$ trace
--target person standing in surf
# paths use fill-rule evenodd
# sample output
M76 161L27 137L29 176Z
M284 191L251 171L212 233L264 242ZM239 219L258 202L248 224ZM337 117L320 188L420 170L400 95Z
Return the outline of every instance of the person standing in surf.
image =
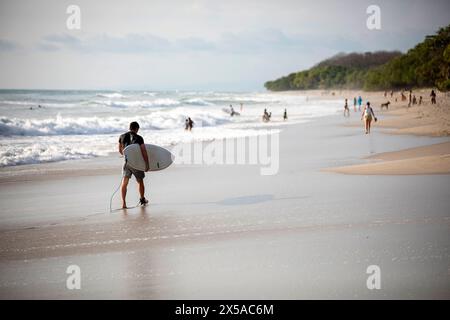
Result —
M145 197L145 188L143 179L145 178L145 173L146 172L129 167L125 161L123 168L123 176L121 188L122 202L122 208L125 209L127 208L126 201L127 187L130 179L132 175L134 175L138 184L138 188L140 196L139 205L145 205L149 202ZM129 126L129 131L121 135L119 139L119 154L124 155L123 151L128 145L133 144L139 144L142 155L146 164L145 171L149 171L149 163L148 158L147 151L145 147L144 140L141 136L137 134L140 128L138 122L131 122Z

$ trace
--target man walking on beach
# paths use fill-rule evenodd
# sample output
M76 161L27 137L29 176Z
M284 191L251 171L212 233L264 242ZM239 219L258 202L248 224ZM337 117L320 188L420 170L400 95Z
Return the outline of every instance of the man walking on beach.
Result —
M348 105L348 101L349 100L345 99L344 110L344 117L349 117L350 115L350 113Z
M430 95L431 99L431 104L436 104L436 94L434 90L432 90Z
M128 182L132 175L134 175L137 181L139 190L140 198L139 204L144 205L148 203L148 200L144 197L145 188L143 180L146 172L132 168L125 163L123 170L123 178L121 187L122 201L122 208L125 209L127 208L126 201L126 197ZM136 133L139 131L139 124L136 122L131 122L129 127L129 131L121 135L119 139L119 153L123 156L123 151L128 145L133 144L139 144L142 155L146 164L145 171L149 171L149 165L147 152L145 147L144 140L141 136Z

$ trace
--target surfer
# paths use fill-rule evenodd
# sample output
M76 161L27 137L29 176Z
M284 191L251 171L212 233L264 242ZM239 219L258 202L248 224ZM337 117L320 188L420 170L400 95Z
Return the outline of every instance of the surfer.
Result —
M119 139L119 153L123 156L123 151L128 145L133 144L139 144L143 158L146 163L145 171L149 171L149 165L147 151L145 147L144 140L141 136L136 133L139 131L139 124L136 122L131 122L129 126L129 131L121 135ZM128 182L132 175L134 175L137 181L139 190L140 198L139 204L144 205L148 203L148 200L144 197L145 188L143 180L145 176L145 172L140 170L133 169L125 163L123 167L123 178L121 187L122 201L122 208L125 209L127 208L126 203L126 197Z
M285 122L288 118L287 113L287 109L285 109L284 111L283 118Z
M192 131L192 129L194 125L194 121L189 117L188 118L188 127L189 131Z
M266 122L270 121L271 113L268 113L266 108L265 110L264 108L264 112L262 118L263 121Z
M230 115L233 116L235 115L235 113L234 109L232 105L230 105Z

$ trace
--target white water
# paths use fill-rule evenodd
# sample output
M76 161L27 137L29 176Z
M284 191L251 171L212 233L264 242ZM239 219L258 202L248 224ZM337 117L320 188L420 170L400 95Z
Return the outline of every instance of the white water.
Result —
M284 125L282 118L285 107L288 112L288 123L308 121L315 118L336 113L340 108L336 101L310 100L298 94L209 92L162 92L140 91L107 92L95 91L21 91L1 90L0 95L0 166L7 166L87 158L106 155L116 150L118 137L121 133L126 132L131 121L138 121L141 128L140 133L146 142L161 145L168 145L184 142L263 134L274 125ZM195 123L194 129L191 133L184 130L185 117L191 117ZM272 114L272 122L266 123L261 122L261 115L266 107ZM232 117L221 109L228 108L230 104L242 115Z

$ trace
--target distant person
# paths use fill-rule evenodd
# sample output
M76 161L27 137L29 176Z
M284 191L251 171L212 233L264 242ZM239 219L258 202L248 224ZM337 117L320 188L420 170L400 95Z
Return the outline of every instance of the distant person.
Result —
M126 161L123 167L123 178L121 187L122 201L122 208L125 209L127 208L126 201L127 188L129 180L133 174L137 181L139 190L140 198L139 205L146 205L149 201L144 197L145 188L143 179L145 178L145 172L141 170L137 170L127 165ZM129 131L121 135L119 139L119 153L123 156L123 150L129 145L134 144L138 144L140 148L143 158L146 163L145 171L149 171L148 155L145 147L144 140L141 136L136 133L139 131L139 124L136 122L131 122L129 126Z
M405 97L403 90L401 93L401 101L406 101L406 95Z
M269 118L269 115L266 108L265 107L263 114L262 119L265 123L266 122L270 120Z
M185 130L187 131L189 128L189 121L187 117L185 120Z
M353 102L354 108L354 112L356 112L356 109L357 101L356 97L354 97Z
M384 92L384 97L387 97L387 91Z
M412 104L415 105L417 104L417 100L415 95L413 95L413 97Z
M285 122L288 118L287 113L287 109L284 109L283 119Z
M189 117L188 118L188 127L189 131L192 131L192 129L194 125L194 121Z
M390 94L391 98L393 97L394 91L392 90Z
M411 106L412 102L412 90L410 90L409 93L409 97L408 108Z
M434 90L432 90L430 94L431 100L431 104L436 104L436 94Z
M370 102L367 102L367 103L363 111L361 118L362 121L364 117L365 127L365 132L366 134L370 134L371 124L372 119L376 120L377 122L377 118L376 118L372 108L371 109Z
M349 100L345 99L344 110L344 117L349 117L350 115L350 113L348 105L348 101Z
M236 113L234 109L230 104L230 115L233 116L239 114L237 113Z
M358 98L358 110L361 111L362 99L362 98L360 95Z
M419 98L419 105L423 104L422 103L423 98L421 95Z

